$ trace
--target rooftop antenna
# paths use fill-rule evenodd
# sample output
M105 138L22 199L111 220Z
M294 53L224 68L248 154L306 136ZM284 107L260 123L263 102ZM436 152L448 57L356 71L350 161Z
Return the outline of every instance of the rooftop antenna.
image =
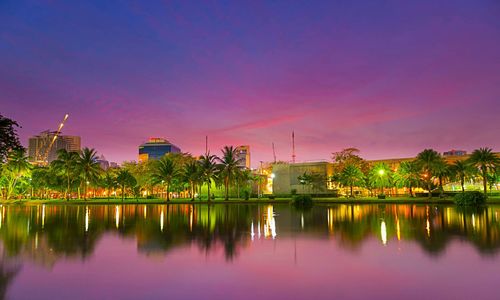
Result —
M206 148L205 155L208 155L208 134L206 137L206 142L205 140L206 144Z
M294 131L292 131L292 163L295 163L296 159L295 148L295 138Z
M276 159L275 146L273 141L272 143L273 155L274 159L274 163L276 163Z

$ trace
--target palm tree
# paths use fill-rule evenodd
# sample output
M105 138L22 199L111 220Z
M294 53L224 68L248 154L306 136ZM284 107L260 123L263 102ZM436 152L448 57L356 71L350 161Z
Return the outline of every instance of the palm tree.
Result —
M432 198L432 180L435 171L437 167L441 162L442 158L438 152L432 149L425 149L417 155L416 162L420 169L424 174L423 176L427 186L429 198Z
M125 169L121 169L118 173L116 178L116 182L120 185L121 189L122 199L122 203L124 200L125 191L126 187L130 187L130 188L135 186L137 182L135 178L129 171Z
M84 148L81 153L78 160L77 164L77 168L79 173L83 180L84 188L84 200L87 200L87 188L90 183L95 183L99 177L102 171L101 167L97 161L98 158L95 149Z
M372 183L374 187L377 187L381 189L380 192L381 195L384 194L384 188L390 186L391 184L392 175L392 171L386 163L378 163L373 166L369 172L369 179Z
M248 184L253 178L251 171L252 170L246 169L240 169L242 170L237 170L236 174L236 178L237 192L237 197L240 198L240 189L242 186L245 190L247 188Z
M496 171L500 164L500 160L493 151L489 148L480 148L475 150L474 150L468 160L469 163L474 166L478 169L483 180L483 190L486 197L487 194L487 188L488 174Z
M229 185L231 184L231 180L235 177L235 172L242 167L240 166L244 158L238 157L238 153L237 149L232 146L225 146L222 150L222 158L218 158L220 168L225 190L225 201L229 200Z
M195 198L195 194L196 186L199 182L201 173L200 168L200 164L195 160L193 160L185 164L183 171L183 175L186 183L187 181L190 189L191 199L193 202Z
M448 164L443 160L440 161L440 162L436 164L434 171L435 178L436 176L438 180L440 193L440 197L443 197L444 193L443 185L443 181L450 176L450 169Z
M13 193L16 187L19 182L24 176L28 175L32 167L28 160L27 156L25 154L25 149L14 149L9 152L6 164L2 167L3 171L3 175L6 179L6 192L5 196L6 200L9 200Z
M461 186L462 192L463 193L465 193L465 180L474 174L475 169L469 163L465 161L461 161L457 160L450 167L450 174L453 179L458 180L459 180Z
M216 161L217 161L217 156L214 155L210 155L210 153L207 153L207 154L201 157L199 161L200 162L201 172L203 180L207 185L207 190L208 188L207 194L208 202L212 201L211 200L210 190L212 182L216 177L219 171Z
M115 188L117 184L116 177L113 173L112 169L108 169L103 176L101 181L104 188L106 188L107 192L107 196L108 200L109 200L111 192L112 191L110 190Z
M353 187L355 186L359 186L363 185L364 179L364 175L360 168L358 166L350 164L345 167L340 174L339 179L341 183L345 186L349 186L350 190L350 196L354 198L353 191Z
M400 164L399 167L393 175L393 180L398 187L408 187L409 189L410 197L413 197L413 187L417 187L419 185L421 176L420 171L417 165L414 161L410 162L406 161Z
M159 159L155 164L153 168L152 178L154 182L159 183L164 183L166 187L166 200L170 202L170 187L174 178L178 177L180 175L180 171L178 167L177 163L171 155L167 154Z
M66 179L66 199L69 200L70 192L70 188L73 176L75 176L76 168L78 161L79 156L77 152L69 152L65 149L61 149L57 151L57 159L51 163L54 170L58 173L62 174Z

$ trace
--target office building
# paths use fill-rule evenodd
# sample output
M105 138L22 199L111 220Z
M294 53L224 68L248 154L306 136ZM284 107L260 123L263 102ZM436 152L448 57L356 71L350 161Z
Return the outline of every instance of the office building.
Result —
M147 161L153 159L153 160L158 159L168 153L180 153L181 149L168 141L168 140L161 138L151 138L146 142L139 146L139 156L138 160L141 162Z
M237 158L240 159L241 159L241 161L239 165L240 167L250 169L251 164L250 157L250 146L248 145L242 145L244 146L239 146L236 148L237 154Z
M56 136L56 132L52 131L45 131L28 139L28 153L29 161L36 164L46 164L51 162L57 158L57 150L64 149L70 152L79 152L81 149L81 138L78 136L60 135Z

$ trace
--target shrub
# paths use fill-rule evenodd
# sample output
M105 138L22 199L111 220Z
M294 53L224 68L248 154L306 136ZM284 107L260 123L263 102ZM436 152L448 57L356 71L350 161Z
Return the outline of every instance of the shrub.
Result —
M486 200L486 196L482 193L478 191L472 191L468 192L462 193L455 195L454 200L455 204L461 206L479 206L485 204Z
M273 200L275 199L275 195L270 195L269 194L268 199Z
M250 192L246 190L244 192L244 198L245 200L249 200L250 196Z
M312 197L309 195L295 195L293 198L293 205L297 208L309 208L313 206L313 204Z
M386 199L386 195L384 194L379 194L378 197L378 199Z
M292 196L297 195L297 189L293 189L292 188L291 193Z

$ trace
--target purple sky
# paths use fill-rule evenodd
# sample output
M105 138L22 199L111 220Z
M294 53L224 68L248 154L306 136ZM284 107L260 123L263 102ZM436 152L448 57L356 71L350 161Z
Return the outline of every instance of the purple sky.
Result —
M24 127L18 131L25 145L29 136L46 129L55 129L66 112L70 114L64 133L80 135L84 146L94 147L112 161L137 159L137 146L151 136L166 137L186 151L195 154L204 152L205 135L209 135L209 146L216 154L224 144L250 144L252 151L252 165L256 166L259 160L272 160L272 141L279 160L291 160L291 131L295 129L297 160L329 159L332 152L351 146L361 148L364 158L407 157L429 146L441 151L457 148L471 150L484 145L500 151L500 4L497 0L405 1L170 1L59 1L28 1L0 0L0 113L16 120Z

